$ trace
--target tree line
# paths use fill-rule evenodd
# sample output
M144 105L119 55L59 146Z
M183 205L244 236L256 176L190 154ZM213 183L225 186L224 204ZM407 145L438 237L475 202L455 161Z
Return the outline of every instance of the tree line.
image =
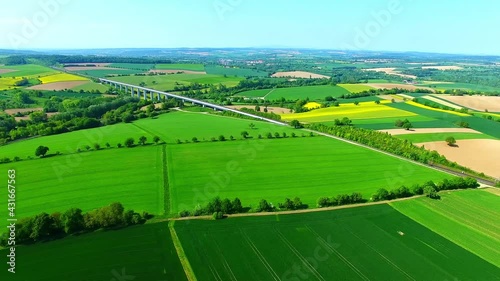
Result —
M84 213L80 208L71 208L63 213L57 212L50 214L43 212L37 215L20 219L16 224L15 235L15 244L28 244L60 238L70 235L92 232L98 229L109 229L120 228L143 223L152 216L145 212L140 214L131 209L126 211L121 203L116 202L109 205ZM0 239L0 246L4 247L8 244L9 238L9 233L3 233Z
M347 205L352 204L365 203L369 201L374 202L385 200L392 200L398 198L402 198L425 194L429 198L436 199L440 198L438 192L444 190L469 189L477 188L479 185L476 179L468 177L467 178L458 177L450 179L445 179L436 184L432 180L422 184L416 184L409 188L405 186L389 190L381 188L376 191L369 200L363 198L362 194L358 192L354 192L350 194L341 194L331 197L322 197L318 198L317 203L318 208ZM235 198L232 202L229 198L222 199L215 197L204 206L197 205L193 211L185 210L179 212L179 216L182 217L208 215L212 215L213 219L222 219L224 215L248 212L269 212L308 209L308 205L303 203L299 197L295 197L293 200L289 198L285 198L284 202L279 202L277 206L269 202L265 199L261 199L258 204L253 210L250 207L244 208L239 198Z
M398 198L411 197L417 195L423 195L423 194L432 199L440 199L438 192L444 190L469 189L473 189L479 187L479 185L476 179L468 177L464 178L460 177L456 177L451 179L445 179L437 184L436 185L433 181L429 181L421 185L417 184L411 187L411 189L405 186L404 185L398 188L390 190L383 188L378 189L373 195L372 198L373 201L391 200Z

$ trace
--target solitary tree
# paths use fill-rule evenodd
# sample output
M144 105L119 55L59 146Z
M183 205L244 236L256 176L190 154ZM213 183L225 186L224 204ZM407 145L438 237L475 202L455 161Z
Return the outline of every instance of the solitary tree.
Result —
M254 123L250 123L249 125L250 129L254 129L255 128L255 124Z
M355 105L359 105L359 101L355 101L354 104Z
M408 129L413 128L413 125L408 121L409 122L405 122L403 125L403 128L407 130L410 130Z
M301 128L302 128L302 124L297 120L296 121L295 119L291 121L290 124L290 125L296 129Z
M41 146L37 147L37 148L35 152L35 156L37 156L44 157L49 150L49 148L45 146Z
M139 136L139 142L142 146L143 145L146 143L147 139L145 136L141 136L140 138Z
M445 141L446 141L449 146L455 146L456 142L455 138L451 136L450 136L448 137L447 137Z
M154 143L156 144L160 141L160 137L158 136L154 136L153 139Z
M94 148L95 150L99 150L100 149L100 145L98 143L94 143Z
M255 106L255 111L260 111L260 106L258 105Z
M198 142L198 140L195 136L194 138L193 136L192 141L194 143Z
M242 131L241 134L242 138L246 139L249 135L250 134L246 131Z
M381 101L377 100L376 99L375 104L380 104L380 102Z
M105 144L106 148L110 148L111 144L110 146L109 142L108 142Z
M222 135L221 134L218 138L219 141L225 141L226 140L224 136Z
M134 139L132 138L127 138L124 143L126 145L124 146L131 147L134 145Z

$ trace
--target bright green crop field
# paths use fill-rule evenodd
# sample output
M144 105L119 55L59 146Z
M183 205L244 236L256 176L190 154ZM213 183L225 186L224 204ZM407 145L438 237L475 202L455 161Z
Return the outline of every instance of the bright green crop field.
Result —
M118 281L126 280L179 281L187 280L177 255L166 223L156 223L129 227L125 229L108 231L100 231L29 246L21 246L16 248L17 261L15 274L7 272L6 265L0 273L0 280L23 281L27 280L48 281L56 280L87 281L91 280ZM8 253L6 250L1 250L0 255L5 258Z
M414 143L426 142L437 141L444 141L448 137L453 137L457 140L478 139L497 139L493 137L485 134L469 133L426 133L424 134L416 134L396 135L395 137L408 140Z
M145 71L140 70L124 69L115 69L109 68L111 69L105 69L85 70L75 71L73 72L77 73L94 77L102 78L106 77L106 79L108 75L131 75L144 72Z
M216 84L214 85L222 84L228 87L236 86L244 78L238 77L226 77L218 75L200 74L170 74L168 75L142 76L123 76L110 78L110 80L138 85L143 82L150 88L167 91L174 90L174 87L178 85L188 85L192 83L209 84Z
M418 115L436 119L448 124L450 124L445 127L456 126L456 122L467 122L472 129L476 130L488 135L492 136L496 138L500 138L500 123L495 121L485 119L481 117L475 116L459 116L445 112L441 112L427 109L415 106L405 103L391 103L386 105L388 106L407 111L412 112Z
M29 64L24 65L0 66L0 68L5 69L10 69L15 70L17 71L9 72L1 74L2 77L24 77L33 76L35 77L40 76L44 76L57 73L60 72L53 69L39 65Z
M318 197L357 192L361 192L366 200L379 188L393 189L403 184L410 185L431 180L438 180L451 177L443 173L377 152L330 138L316 136L306 137L254 140L246 142L242 141L188 144L167 146L168 172L172 214L184 210L193 210L197 204L203 205L214 196L240 198L244 206L256 207L260 199L266 199L276 205L287 197L292 198L298 196L304 203L315 208Z
M289 136L293 132L300 133L288 126L280 126L265 122L259 121L241 119L237 118L192 112L173 112L159 116L157 119L143 119L132 123L152 135L157 135L169 144L177 143L178 139L184 142L192 142L192 138L195 137L200 141L210 141L212 137L218 138L220 135L224 135L227 140L231 135L236 139L242 140L241 131L247 131L251 137L257 138L260 133L264 138L267 133L280 132L278 133L286 132ZM250 124L255 124L254 129L250 128Z
M205 68L206 73L208 74L223 75L231 76L248 77L268 77L270 73L266 72L252 69L242 68L228 68L220 66L210 65L205 66Z
M205 71L205 68L203 64L157 64L155 67L155 69L164 70L179 70L198 71Z
M345 94L349 94L349 91L339 86L322 85L322 86L293 87L289 88L279 88L266 90L255 90L239 93L238 96L259 97L265 97L266 100L277 100L283 98L289 100L304 99L308 98L311 100L324 100L326 96L338 97Z
M73 153L80 149L86 151L85 145L92 147L97 142L103 149L107 141L112 147L116 147L118 143L123 144L126 138L131 137L137 141L140 136L146 136L151 143L154 136L130 123L121 123L119 124L97 128L76 131L63 134L40 137L17 141L0 147L0 155L12 159L17 156L24 160L27 156L35 157L34 153L37 147L41 145L49 147L48 154L52 154L58 151L63 154Z
M465 190L467 191L449 192L440 192L441 200L424 200L427 198L420 198L413 200L403 201L390 203L395 209L438 234L448 239L496 266L500 268L500 219L500 208L500 197L487 191L481 190Z
M162 173L163 162L161 145L152 145L144 147L104 149L97 151L51 157L43 159L29 160L0 165L4 169L15 169L17 189L16 216L20 218L37 214L41 212L51 213L56 211L63 212L72 207L78 207L85 211L108 205L114 202L121 202L126 209L143 210L155 214L162 214L164 210L164 191ZM0 189L0 195L7 199L7 188ZM7 208L1 208L0 216L7 217ZM7 173L2 173L1 179L7 182ZM1 221L1 226L5 225L5 221Z
M365 91L368 91L375 88L362 84L339 84L337 85L347 90L352 93L357 93Z
M97 90L103 93L104 92L109 88L109 86L93 82L89 82L82 85L72 88L72 90L76 91L85 90L83 91L88 91Z
M231 218L219 221L194 220L188 221L176 221L174 226L194 272L200 280L371 280L496 280L500 274L500 269L398 212L386 204L302 214L253 217Z
M153 64L148 64L130 63L113 63L108 66L108 67L122 68L138 70L148 71L153 68L154 68L155 65Z

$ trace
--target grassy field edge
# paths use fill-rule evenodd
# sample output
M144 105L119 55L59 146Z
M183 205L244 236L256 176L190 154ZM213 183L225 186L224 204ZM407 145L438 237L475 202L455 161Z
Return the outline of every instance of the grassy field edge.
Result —
M175 248L179 259L186 275L189 281L197 281L197 279L192 268L186 255L184 251L181 243L174 228L175 221L169 221L168 226L169 230L171 234L173 244Z

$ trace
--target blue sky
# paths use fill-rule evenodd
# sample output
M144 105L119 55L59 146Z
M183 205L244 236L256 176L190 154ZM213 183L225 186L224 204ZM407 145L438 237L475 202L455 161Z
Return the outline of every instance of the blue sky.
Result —
M0 48L40 49L107 48L139 48L143 47L160 48L185 47L276 47L405 51L422 51L431 52L500 55L500 1L492 0L463 1L457 0L247 0L42 0L3 1L0 22Z

